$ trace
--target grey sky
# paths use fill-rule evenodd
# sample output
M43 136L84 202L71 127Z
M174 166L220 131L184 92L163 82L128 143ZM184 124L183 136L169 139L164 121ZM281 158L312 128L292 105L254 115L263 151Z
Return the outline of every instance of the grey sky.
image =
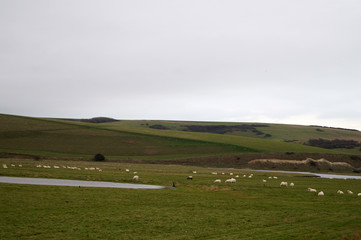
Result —
M115 1L64 0L60 1L38 0L27 1L1 0L0 8L0 112L27 116L84 118L88 117L105 116L121 119L150 119L272 122L310 125L311 124L361 129L361 110L358 106L361 101L361 2L357 0L302 0L263 0L235 1L209 0L143 1L137 0Z

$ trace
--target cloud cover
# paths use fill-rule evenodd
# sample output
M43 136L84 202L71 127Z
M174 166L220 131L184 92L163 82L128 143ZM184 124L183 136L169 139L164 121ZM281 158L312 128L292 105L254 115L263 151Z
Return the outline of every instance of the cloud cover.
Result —
M130 1L69 1L24 1L0 1L0 112L5 113L32 116L81 118L99 116L106 116L122 119L152 119L268 122L300 124L313 124L361 129L361 111L358 105L361 99L359 92L361 85L361 2L352 0L346 1L313 0L297 1L276 0L234 1L207 0L151 1L140 0Z

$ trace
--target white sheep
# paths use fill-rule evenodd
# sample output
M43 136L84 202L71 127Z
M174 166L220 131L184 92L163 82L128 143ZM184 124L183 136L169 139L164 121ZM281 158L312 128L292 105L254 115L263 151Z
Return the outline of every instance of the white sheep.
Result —
M219 174L217 172L212 172L211 174L215 175Z
M280 185L280 187L287 187L288 185L288 183L286 182L281 182Z
M126 169L125 172L128 173L131 171L128 169Z
M324 196L324 192L322 191L321 190L318 194L318 196Z
M188 180L192 180L194 178L192 176L188 176L187 179Z
M237 178L239 178L239 175L234 176Z
M139 180L139 176L138 175L134 175L136 176L133 176L133 181L138 181Z
M347 190L347 193L352 194L354 193L350 190Z
M135 175L139 172L133 172L134 176Z
M246 175L243 175L243 177L246 177Z
M357 196L361 196L361 193L358 193Z
M267 177L270 179L272 179L272 176Z
M308 188L307 191L312 192L317 192L317 190L312 188Z
M216 183L221 183L221 179L217 179L213 182Z
M196 171L192 171L193 174L196 174L198 172Z
M22 167L22 165L20 164L17 166Z
M340 190L339 191L338 189L337 194L344 194L344 192Z
M290 187L294 187L294 183L292 183L294 182L290 183Z
M11 164L11 167L15 167L15 165L13 164Z
M262 182L265 183L268 181L264 179L263 178Z
M236 183L236 179L232 178L230 179L228 179L224 182L227 183Z
M230 175L233 175L233 173L230 173Z
M59 169L61 167L57 166L52 166L56 169Z
M4 167L2 168L8 168L6 164L1 165Z
M278 179L278 177L274 176L273 177L274 179Z

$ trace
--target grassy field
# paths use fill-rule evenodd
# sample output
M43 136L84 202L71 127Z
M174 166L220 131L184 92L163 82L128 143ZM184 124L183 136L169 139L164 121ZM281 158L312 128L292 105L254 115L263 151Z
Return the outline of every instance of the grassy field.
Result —
M361 189L360 180L346 180L311 178L295 174L266 173L226 169L216 169L170 165L153 165L127 164L111 162L59 161L37 161L17 159L0 159L0 175L13 176L58 178L120 182L132 182L133 171L137 171L140 178L139 183L171 186L174 181L176 190L135 190L66 187L1 184L0 211L1 215L0 228L0 239L342 239L346 236L356 236L361 228L361 198L356 195ZM240 176L235 184L225 184L224 180L231 177L230 172ZM309 187L324 191L325 196L320 197L305 190ZM280 181L295 182L295 188L280 188ZM355 194L336 195L339 188L345 192L350 188ZM57 169L36 168L40 164L61 167ZM83 170L65 169L61 166L77 166ZM102 171L84 170L87 167L99 167ZM222 180L221 184L214 184L213 181L218 178ZM186 180L188 175L193 175L193 180ZM277 176L278 179L269 179L268 176ZM125 173L126 168L130 169L132 173ZM9 167L4 169L1 164L5 164ZM255 175L251 178L247 178L251 173ZM212 175L215 170L219 175ZM262 179L268 180L263 184Z
M0 151L4 152L8 152L36 153L40 155L62 155L66 154L69 156L93 156L97 153L101 153L107 156L119 156L124 158L142 156L171 156L173 155L186 157L188 156L213 155L230 153L253 152L258 152L258 150L252 149L246 147L221 143L216 143L204 140L196 140L138 133L136 132L101 129L97 125L91 124L85 124L78 125L71 122L63 121L54 121L41 119L20 117L5 115L0 115Z

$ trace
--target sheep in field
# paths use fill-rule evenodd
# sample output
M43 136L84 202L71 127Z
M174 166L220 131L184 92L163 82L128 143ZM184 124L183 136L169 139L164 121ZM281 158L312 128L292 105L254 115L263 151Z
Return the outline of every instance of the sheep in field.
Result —
M192 180L194 178L192 176L188 176L187 179L188 180Z
M1 165L4 167L2 168L8 168L6 164Z
M134 175L136 176L133 176L133 181L138 181L139 180L139 176L138 175Z
M358 193L357 196L361 196L361 193Z
M339 191L338 189L337 194L344 194L344 192L340 190Z
M281 182L280 185L280 187L287 187L288 185L288 183L286 182Z
M264 179L263 178L262 182L265 183L268 181Z
M219 174L217 172L212 172L211 174L215 175Z
M324 192L322 191L321 190L318 194L318 196L324 196Z
M192 171L193 174L196 174L198 172L196 171Z
M347 193L352 194L354 193L350 190L347 190Z
M224 182L227 183L235 183L236 181L236 179L232 178L230 179L228 179Z
M294 187L294 183L290 183L290 187Z
M127 174L128 173L131 171L128 169L125 170Z
M306 191L313 192L317 192L317 190L312 188L308 188L308 190Z
M216 183L221 183L221 179L217 179L213 182Z

